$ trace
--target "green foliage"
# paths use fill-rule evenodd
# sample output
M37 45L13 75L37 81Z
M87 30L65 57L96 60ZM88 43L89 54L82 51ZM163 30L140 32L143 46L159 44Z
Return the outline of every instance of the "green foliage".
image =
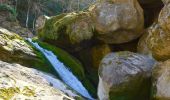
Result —
M17 14L16 9L10 6L11 5L4 4L0 4L0 11L9 11L11 13L10 20L16 20Z

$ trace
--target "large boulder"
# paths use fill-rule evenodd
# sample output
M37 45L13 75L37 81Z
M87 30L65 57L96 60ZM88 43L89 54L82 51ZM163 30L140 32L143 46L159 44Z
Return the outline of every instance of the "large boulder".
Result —
M0 99L3 100L29 100L48 100L46 99L53 100L73 100L73 98L68 96L58 89L56 89L49 85L52 85L52 83L48 82L46 78L42 77L45 76L47 76L41 72L38 71L33 69L27 68L18 64L11 64L0 61ZM65 91L69 91L71 90L67 90ZM59 85L61 84L56 84Z
M139 42L138 48L138 52L142 53L143 54L147 54L152 56L157 60L166 60L170 58L170 36L169 32L163 30L161 26L160 28L160 25L155 23L146 31L146 33L141 39Z
M169 40L170 36L170 21L169 17L170 11L169 13L170 8L170 4L166 4L168 5L165 5L163 9L161 11L159 15L158 22L154 23L152 26L147 29L145 35L140 39L138 47L138 50L140 53L152 55L155 59L160 60L166 60L170 58L170 38Z
M152 84L153 88L152 93L153 100L169 100L170 98L170 86L169 88L170 84L170 80L169 82L170 76L169 77L170 73L170 60L166 60L168 61L158 63L155 67L152 74L152 78L153 82Z
M69 51L75 51L79 50L80 46L81 45L86 44L83 42L88 42L93 36L93 26L92 22L90 18L90 14L87 12L77 12L79 13L72 12L74 13L63 14L56 16L52 17L48 20L45 23L44 27L38 30L39 36L40 38L49 43L54 44L58 46L68 50Z
M150 95L151 77L151 71L153 67L155 61L154 60L149 58L146 56L130 52L126 51L124 52L112 53L105 56L100 65L99 72L99 76L98 95L100 100L149 100Z
M134 39L135 39L141 35L141 31L143 30L144 26L144 20L143 11L139 4L137 0L102 0L93 5L89 8L90 14L91 12L92 19L94 23L95 28L98 34L97 35L98 38L106 43L115 44L128 42Z

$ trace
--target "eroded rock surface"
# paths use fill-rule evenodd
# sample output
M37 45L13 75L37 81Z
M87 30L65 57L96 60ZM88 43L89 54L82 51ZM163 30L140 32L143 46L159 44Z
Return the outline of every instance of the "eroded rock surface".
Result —
M107 43L113 43L115 44L128 42L140 36L144 26L144 22L143 11L139 4L137 0L101 0L101 1L90 7L89 10L92 16L92 19L94 23L95 29L96 29L98 33L97 37L101 40Z
M49 64L48 66L47 60L46 62L44 57L43 59L43 56L37 51L36 51L29 45L27 43L23 38L16 34L8 30L1 27L0 28L0 60L11 63L15 63L13 62L29 67L35 67L39 69L43 69L45 71L50 70L50 68L46 68L50 66Z
M36 100L48 100L46 99L53 100L64 100L69 99L67 100L71 100L73 99L67 96L62 92L61 91L50 86L50 84L46 79L41 76L40 72L36 71L37 70L27 68L18 64L11 64L0 61L0 69L1 67L0 74L0 99L5 100L23 99Z
M142 100L149 100L150 90L151 82L150 77L151 79L151 71L153 67L154 63L154 60L149 58L146 56L130 52L125 51L125 52L112 53L105 56L100 65L99 72L99 78L98 95L100 100L137 100L135 99Z
M144 54L148 54L153 56L155 59L160 60L166 60L170 58L170 36L169 32L163 30L162 27L161 28L159 24L153 24L147 31L147 32L141 39L138 46L138 51Z
M87 12L77 12L79 13L72 12L74 13L63 14L56 16L52 17L48 20L45 23L44 27L38 30L39 36L39 37L45 41L56 45L68 50L76 51L80 49L78 48L82 48L78 46L85 44L87 40L88 42L93 36L93 26L92 22L90 18L90 14Z

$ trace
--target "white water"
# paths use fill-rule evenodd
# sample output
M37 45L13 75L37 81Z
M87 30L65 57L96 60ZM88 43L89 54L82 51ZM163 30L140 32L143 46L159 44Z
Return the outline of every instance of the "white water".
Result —
M78 97L78 93L77 95L75 92L68 88L68 86L67 86L62 82L58 79L54 78L53 76L46 73L35 70L37 72L50 83L51 83L53 87L60 90L65 93L71 97Z
M69 86L83 96L91 100L94 100L90 95L88 92L79 80L74 76L72 72L70 72L68 68L61 62L57 59L57 56L53 54L53 52L47 50L39 46L38 43L31 42L33 41L29 38L28 37L28 41L35 47L45 55L45 56L53 66L63 81Z

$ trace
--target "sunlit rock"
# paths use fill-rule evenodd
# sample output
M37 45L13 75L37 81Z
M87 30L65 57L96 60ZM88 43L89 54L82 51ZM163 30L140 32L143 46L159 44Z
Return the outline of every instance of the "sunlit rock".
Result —
M45 62L45 58L43 58L41 54L40 54L36 51L29 45L28 45L23 38L16 34L6 29L0 27L0 60L7 62L14 63L18 63L25 66L31 67L35 67L39 69L43 69L45 71L50 70L48 63ZM44 67L48 69L46 69L42 68Z
M151 79L151 71L153 67L154 63L154 60L149 58L146 56L130 52L127 51L123 52L111 53L106 56L105 56L100 65L99 72L99 79L98 92L98 96L100 100L145 100L149 100L150 94L150 90L151 82L150 77Z
M170 80L169 76L170 78L169 74L170 76L170 60L168 60L164 62L161 62L155 66L154 70L153 71L152 78L153 82L152 85L153 87L152 90L153 88L152 92L153 100L169 100L170 98L170 83L169 78Z
M3 100L18 100L22 99L36 100L48 100L46 99L53 100L63 100L67 99L71 100L74 98L66 96L66 94L65 94L59 90L54 88L50 86L51 84L44 78L43 77L41 72L35 71L37 70L27 68L18 64L11 64L0 61L0 69L1 67L0 74L0 99Z
M146 32L146 33L141 39L139 42L138 49L139 52L143 54L148 54L154 57L155 59L160 60L166 60L170 58L170 33L166 31L163 30L162 27L161 28L159 24L153 24Z
M143 11L139 4L137 0L102 0L93 5L89 8L90 13L91 13L95 28L98 34L96 35L98 38L106 43L115 44L128 42L135 39L140 36L144 26L144 22Z
M158 22L162 29L167 32L170 32L170 4L168 4L164 6L159 15Z

